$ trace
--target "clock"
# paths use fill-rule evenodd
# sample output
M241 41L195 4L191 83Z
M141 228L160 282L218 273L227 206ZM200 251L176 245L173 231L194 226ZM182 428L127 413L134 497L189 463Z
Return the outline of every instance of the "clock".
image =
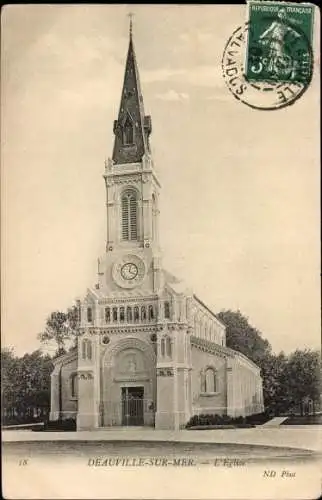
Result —
M138 274L138 268L136 264L132 262L126 262L121 268L121 275L123 279L128 280L132 280L136 278Z
M133 288L141 284L145 276L146 272L146 267L144 262L141 258L136 255L132 254L122 255L122 257L116 261L112 269L112 275L113 279L117 285L123 288Z

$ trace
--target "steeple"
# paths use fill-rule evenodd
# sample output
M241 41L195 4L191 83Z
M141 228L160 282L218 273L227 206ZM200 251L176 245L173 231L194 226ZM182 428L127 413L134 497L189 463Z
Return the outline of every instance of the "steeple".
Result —
M129 42L121 100L118 117L114 122L113 131L115 135L113 154L112 159L115 164L133 163L142 161L143 156L150 151L149 142L149 136L151 132L151 116L145 116L137 63L135 53L133 39L133 32L132 18L130 18L129 37Z

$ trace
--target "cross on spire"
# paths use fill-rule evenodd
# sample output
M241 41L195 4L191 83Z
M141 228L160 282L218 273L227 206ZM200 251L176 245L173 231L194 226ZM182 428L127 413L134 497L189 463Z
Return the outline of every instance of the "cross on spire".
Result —
M133 27L133 20L134 14L135 13L129 12L128 16L130 20L129 30L129 34L131 38L132 37Z

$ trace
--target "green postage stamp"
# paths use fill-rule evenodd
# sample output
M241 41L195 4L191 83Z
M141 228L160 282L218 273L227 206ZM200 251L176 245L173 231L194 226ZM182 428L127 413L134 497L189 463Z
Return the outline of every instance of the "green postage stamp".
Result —
M248 81L259 82L287 82L308 85L311 79L313 67L312 44L314 5L306 3L297 3L257 1L251 1L248 5L248 18L249 24L247 45L246 47L245 76Z

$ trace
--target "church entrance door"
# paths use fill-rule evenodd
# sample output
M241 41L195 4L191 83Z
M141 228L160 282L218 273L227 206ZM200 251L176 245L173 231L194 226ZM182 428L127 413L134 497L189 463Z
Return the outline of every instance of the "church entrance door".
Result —
M122 425L127 426L144 426L144 387L138 386L140 387L122 387Z

